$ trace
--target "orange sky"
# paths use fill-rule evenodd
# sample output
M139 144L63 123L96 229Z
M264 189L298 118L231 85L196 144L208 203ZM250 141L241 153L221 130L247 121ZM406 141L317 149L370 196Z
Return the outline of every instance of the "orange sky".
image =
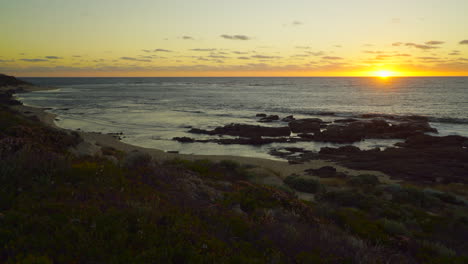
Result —
M398 0L391 1L363 0L345 1L337 0L321 1L293 0L289 1L243 0L234 1L220 0L175 0L171 1L153 0L126 1L122 0L79 1L15 0L2 4L0 11L0 33L2 37L0 44L0 72L20 76L278 76L377 76L384 71L386 75L405 76L468 76L468 17L465 12L468 8L468 0L414 0L410 1Z

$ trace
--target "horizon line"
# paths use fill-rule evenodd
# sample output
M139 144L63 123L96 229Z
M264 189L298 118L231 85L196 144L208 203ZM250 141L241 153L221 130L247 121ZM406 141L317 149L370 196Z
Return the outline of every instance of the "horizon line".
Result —
M397 78L410 78L433 77L468 77L468 75L428 75L396 76L392 76L384 77L368 75L358 76L347 75L325 76L26 76L10 75L19 78L384 78L388 79Z

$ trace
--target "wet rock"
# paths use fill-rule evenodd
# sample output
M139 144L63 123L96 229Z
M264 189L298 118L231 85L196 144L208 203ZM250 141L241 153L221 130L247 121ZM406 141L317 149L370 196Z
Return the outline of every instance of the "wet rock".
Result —
M360 148L359 148L355 146L347 145L349 146L345 146L337 148L324 147L320 149L319 154L333 154L331 155L347 154L357 153L361 152Z
M289 122L289 124L288 125L293 133L315 133L319 131L320 131L320 127L323 120L316 118L310 118L306 119L300 119Z
M365 137L365 133L360 129L346 127L334 125L329 125L327 129L321 132L315 133L314 140L318 141L338 143L351 143L361 141Z
M332 121L335 123L349 123L359 121L359 120L352 118L349 118L345 119L339 119Z
M288 115L290 116L287 116L281 120L284 122L290 122L296 120L293 115Z
M308 140L312 140L314 139L314 135L313 134L301 133L302 134L298 134L298 135L301 139Z
M192 128L187 132L195 134L203 134L214 135L214 132L212 131L205 130L196 128Z
M403 135L407 135L406 137L414 135L421 133L431 132L432 133L437 133L438 131L434 128L432 128L428 122L424 121L418 121L414 122L405 122L393 125L389 130L392 133Z
M259 113L255 115L257 116L255 117L261 117L262 118L267 117L267 115L263 113Z
M279 116L277 115L271 115L264 117L259 120L258 122L271 122L279 120Z
M303 148L291 147L287 147L283 149L287 150L285 151L294 152L292 153L301 152L306 152Z
M236 144L243 145L262 145L274 143L289 143L291 139L287 138L269 138L253 137L251 138L247 138L225 139L217 139L201 141L196 141L199 142L211 142L226 145Z
M347 118L343 119L337 119L332 122L334 123L349 123L359 121L359 120L352 118Z
M263 136L268 137L274 137L289 136L291 132L289 127L265 127L252 125L240 124L231 124L223 127L218 127L211 131L203 130L194 128L189 131L191 133L203 134L216 135L227 135L245 137L259 137Z
M468 139L464 137L454 135L442 137L437 137L423 134L419 134L408 138L404 143L397 143L397 146L411 148L419 148L438 147L442 148L451 147L457 147L462 148L466 144Z
M337 176L337 172L335 168L330 166L325 166L318 169L308 169L304 171L308 174L324 178L333 177Z
M319 158L331 160L339 163L351 169L360 170L373 170L380 171L396 179L402 179L427 184L433 184L442 179L446 183L468 183L468 149L462 147L468 138L457 136L438 137L422 134L408 138L404 143L398 144L399 148L387 148L384 150L375 149L362 151L355 148L322 148L319 154ZM303 154L301 158L306 159L308 154ZM309 159L315 159L312 155Z
M173 140L183 143L192 143L196 141L192 138L186 137L174 137Z

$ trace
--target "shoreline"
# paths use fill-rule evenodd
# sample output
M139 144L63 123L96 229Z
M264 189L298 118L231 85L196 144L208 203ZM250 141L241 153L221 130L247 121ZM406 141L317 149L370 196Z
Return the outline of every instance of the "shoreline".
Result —
M201 160L205 159L215 162L226 160L234 161L242 165L256 166L252 170L264 176L265 179L257 179L264 183L271 182L273 177L281 180L290 175L294 174L306 176L303 172L308 169L317 169L326 166L334 167L338 172L342 172L350 175L371 174L377 176L381 181L390 183L395 181L384 173L378 171L366 170L355 170L339 165L335 162L324 160L312 160L299 164L291 164L286 161L281 161L269 159L250 157L223 155L206 155L188 154L170 153L159 149L142 147L125 143L111 135L97 132L91 132L72 130L57 126L54 121L58 115L46 111L48 108L42 108L22 105L10 106L10 108L27 117L36 116L43 124L60 130L77 132L84 140L72 152L77 155L102 155L101 148L106 147L110 147L123 152L128 153L135 151L149 153L155 161L165 161L174 159L197 160ZM21 92L31 92L58 89L50 87L24 86ZM3 87L1 90L15 89L15 87ZM283 185L282 181L276 183Z

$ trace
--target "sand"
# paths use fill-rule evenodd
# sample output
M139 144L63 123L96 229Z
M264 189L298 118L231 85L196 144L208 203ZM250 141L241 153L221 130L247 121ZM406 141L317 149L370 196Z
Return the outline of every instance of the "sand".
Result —
M324 160L314 160L301 164L290 164L286 161L271 160L267 159L248 157L213 155L193 155L170 153L161 150L131 145L123 142L111 135L93 132L75 131L83 138L83 142L70 151L78 155L102 155L101 150L102 147L111 147L120 151L126 152L137 151L148 153L157 161L163 161L177 158L181 159L192 160L207 159L215 162L225 160L231 160L237 162L242 165L251 165L258 176L255 181L259 183L277 185L282 185L282 179L292 174L304 175L304 170L313 168L316 169L325 166L331 166L336 168L338 172L343 172L349 175L370 174L378 176L382 182L393 182L388 176L383 173L375 171L352 170L338 165L336 163ZM20 105L10 107L27 117L35 116L44 124L58 129L69 130L58 127L55 123L56 115L51 113L47 112L48 109ZM29 86L23 88L24 92L44 90L49 90L54 88Z

